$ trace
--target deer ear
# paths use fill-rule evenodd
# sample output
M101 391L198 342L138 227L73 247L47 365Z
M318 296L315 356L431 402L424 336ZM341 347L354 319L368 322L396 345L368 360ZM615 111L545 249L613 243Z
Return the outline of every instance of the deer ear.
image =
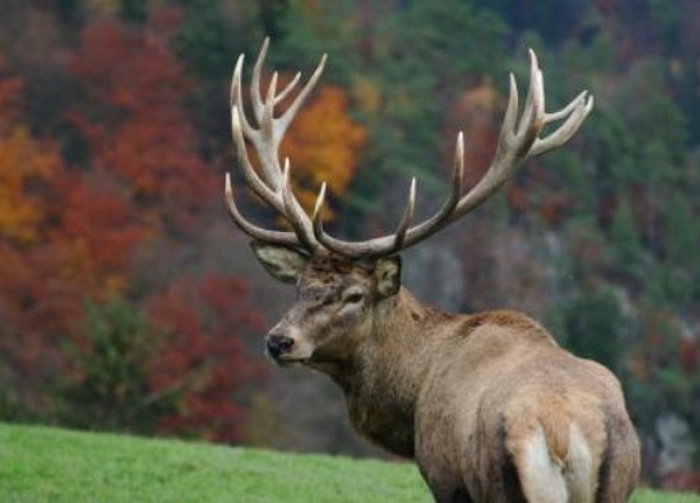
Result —
M390 297L398 293L401 285L401 260L400 256L396 255L395 256L382 258L378 259L376 263L374 272L377 283L377 291L382 298Z
M277 245L271 245L253 241L251 246L255 255L268 272L276 279L282 282L296 284L306 268L309 260L308 256L295 249L289 247Z

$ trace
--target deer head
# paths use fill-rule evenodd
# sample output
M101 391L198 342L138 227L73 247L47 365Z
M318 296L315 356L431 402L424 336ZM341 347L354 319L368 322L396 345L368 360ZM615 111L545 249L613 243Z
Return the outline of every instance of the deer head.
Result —
M400 260L398 256L380 257L371 261L350 261L343 257L328 253L318 252L313 255L306 255L289 247L254 243L253 248L257 257L273 276L282 281L293 281L298 285L296 302L266 337L266 353L278 364L301 363L321 369L331 364L351 361L362 341L372 332L372 320L376 319L374 312L383 301L394 296L400 287Z
M297 285L297 302L266 337L267 352L276 362L321 365L328 360L348 358L362 338L368 334L377 312L400 291L400 251L429 237L477 207L502 186L516 168L529 159L559 147L574 135L593 106L593 99L584 91L560 111L545 113L543 80L534 51L530 51L530 77L529 90L522 113L518 115L519 99L515 78L510 75L510 94L494 160L481 180L464 194L464 156L463 134L459 133L456 144L451 189L441 208L433 215L419 223L412 223L416 198L416 180L411 182L404 211L393 233L361 242L349 242L330 236L324 229L321 217L326 191L326 184L321 185L311 217L304 211L290 188L290 160L280 162L278 149L287 128L319 79L326 61L325 54L305 85L299 89L300 73L281 91L277 91L277 73L273 74L264 98L261 93L261 74L268 47L266 39L253 69L250 93L254 122L244 114L242 77L243 55L238 60L232 77L231 106L233 139L244 178L254 193L290 225L291 231L265 229L251 222L241 214L235 201L230 176L227 172L225 190L227 205L234 222L253 239L253 249L265 268L277 279ZM254 168L247 151L246 139L256 153L260 169ZM278 112L278 104L297 93L285 110ZM561 121L553 131L541 137L544 126Z

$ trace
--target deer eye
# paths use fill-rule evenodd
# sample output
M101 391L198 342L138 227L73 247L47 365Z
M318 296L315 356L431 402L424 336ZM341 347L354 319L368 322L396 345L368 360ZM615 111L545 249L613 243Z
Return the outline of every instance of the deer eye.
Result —
M342 299L344 303L359 303L363 301L364 295L363 291L359 289L350 289L346 292L345 292Z
M319 307L326 307L330 305L335 303L335 299L334 298L329 296L330 297L326 297L323 299L318 303Z

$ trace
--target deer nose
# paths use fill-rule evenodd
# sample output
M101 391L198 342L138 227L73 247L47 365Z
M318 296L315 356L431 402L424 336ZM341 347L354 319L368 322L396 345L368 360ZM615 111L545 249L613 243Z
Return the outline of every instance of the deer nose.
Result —
M277 359L284 353L289 351L294 346L294 339L285 335L275 333L267 335L266 342L266 346L267 352L273 359Z

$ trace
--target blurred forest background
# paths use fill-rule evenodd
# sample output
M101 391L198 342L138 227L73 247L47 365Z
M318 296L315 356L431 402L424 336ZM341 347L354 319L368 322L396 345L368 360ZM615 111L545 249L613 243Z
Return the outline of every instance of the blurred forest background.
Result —
M563 150L525 165L497 197L440 236L406 253L405 281L421 298L447 309L470 311L501 307L520 309L540 320L573 352L603 362L621 378L643 444L645 480L652 485L700 490L700 5L696 0L336 0L3 0L0 18L0 419L186 437L277 448L382 455L350 432L341 393L322 377L309 372L276 370L262 356L262 336L292 299L292 291L273 282L254 261L245 237L229 222L223 207L223 172L233 167L227 90L237 54L245 52L250 67L265 35L272 37L270 61L287 79L300 68L307 76L325 51L331 59L321 84L294 124L282 149L292 160L296 189L307 202L323 179L330 181L331 231L350 238L365 237L394 228L411 175L419 178L419 213L427 214L442 202L457 131L465 130L468 183L479 179L493 154L507 95L508 72L513 70L524 93L528 71L527 46L539 54L551 111L587 88L596 98L596 107L575 139ZM270 224L272 217L252 198L243 202L247 214Z

